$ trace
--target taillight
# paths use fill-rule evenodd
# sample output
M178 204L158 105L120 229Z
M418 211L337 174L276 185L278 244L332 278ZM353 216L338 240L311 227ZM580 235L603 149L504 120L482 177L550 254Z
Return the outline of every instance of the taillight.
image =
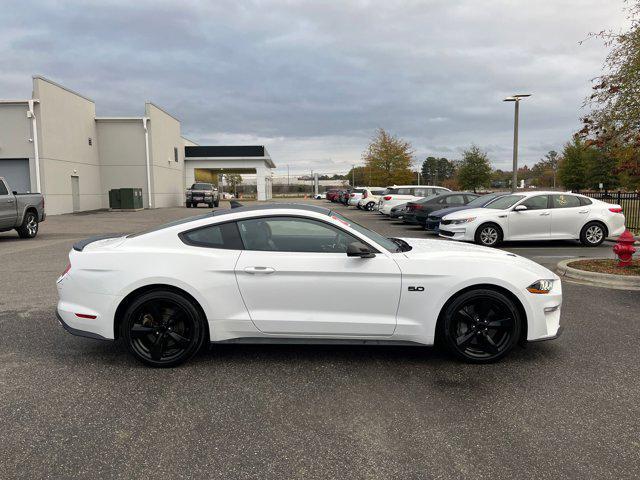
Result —
M69 262L62 274L60 275L61 277L65 275L69 272L71 268L71 264Z
M351 197L355 197L355 193L351 193L350 196Z
M385 201L388 201L392 199L392 196L387 196L383 197Z
M609 208L609 211L615 213L622 213L622 211L623 211L621 207L613 207Z

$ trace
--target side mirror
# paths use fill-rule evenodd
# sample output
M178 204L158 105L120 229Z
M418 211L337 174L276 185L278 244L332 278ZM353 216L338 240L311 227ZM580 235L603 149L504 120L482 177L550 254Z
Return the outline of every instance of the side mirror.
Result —
M18 195L18 192L16 191L12 191L13 196L14 195Z
M521 211L526 211L528 208L524 205L519 205L514 208L514 211L520 212Z
M366 245L360 242L352 242L347 247L346 253L348 257L372 258L375 257L375 253Z

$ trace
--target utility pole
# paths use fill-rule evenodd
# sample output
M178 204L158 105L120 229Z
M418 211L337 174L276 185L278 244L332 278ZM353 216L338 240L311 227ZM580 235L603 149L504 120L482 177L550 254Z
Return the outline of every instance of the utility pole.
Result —
M352 165L352 185L355 189L355 165Z
M290 184L290 176L289 165L287 165L287 185L289 188Z
M518 135L519 113L519 103L521 99L531 96L531 94L518 94L510 97L505 98L503 101L515 103L514 116L514 130L513 153L513 165L512 180L511 191L515 192L517 188L518 154Z

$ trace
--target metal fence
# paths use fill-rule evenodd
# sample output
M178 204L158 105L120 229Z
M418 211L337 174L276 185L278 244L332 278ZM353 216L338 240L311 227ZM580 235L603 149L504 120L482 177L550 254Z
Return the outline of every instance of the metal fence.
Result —
M621 206L626 220L626 225L628 229L636 233L640 233L640 192L625 192L619 191L615 192L603 191L582 191L577 193L609 203L613 204L617 204Z

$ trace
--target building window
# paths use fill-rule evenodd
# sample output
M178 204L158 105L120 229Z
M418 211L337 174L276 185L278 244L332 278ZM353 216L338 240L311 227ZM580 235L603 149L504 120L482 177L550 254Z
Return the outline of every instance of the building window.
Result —
M88 137L88 145L91 146L92 146L92 138L90 137Z
M174 160L176 163L180 161L179 160L178 147L174 147Z

